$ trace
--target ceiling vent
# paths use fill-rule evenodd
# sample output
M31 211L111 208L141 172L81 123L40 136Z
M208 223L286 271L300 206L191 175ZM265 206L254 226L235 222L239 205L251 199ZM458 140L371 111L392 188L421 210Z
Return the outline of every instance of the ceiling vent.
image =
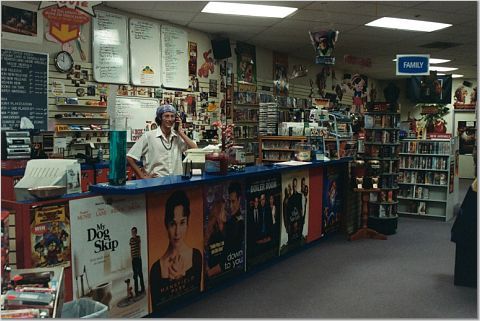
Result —
M434 49L446 49L454 47L461 45L461 43L446 42L436 41L438 42L433 42L418 46L420 47Z

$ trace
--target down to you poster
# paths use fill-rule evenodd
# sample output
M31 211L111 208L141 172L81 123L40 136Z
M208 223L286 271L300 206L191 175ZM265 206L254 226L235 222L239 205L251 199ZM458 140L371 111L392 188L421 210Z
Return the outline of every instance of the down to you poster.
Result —
M148 284L147 263L147 237L145 199L143 195L135 196L130 196L105 197L101 196L70 201L70 210L72 226L72 240L73 284L74 300L83 297L89 297L108 306L108 315L112 318L138 318L148 314L148 304L146 290Z
M205 282L206 288L222 282L226 278L241 273L245 270L245 208L244 185L239 181L228 181L222 183L204 187L204 213L205 261Z

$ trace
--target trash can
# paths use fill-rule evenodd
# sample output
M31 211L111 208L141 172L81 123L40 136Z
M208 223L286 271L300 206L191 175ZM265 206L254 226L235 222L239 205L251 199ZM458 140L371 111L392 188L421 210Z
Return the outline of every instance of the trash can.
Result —
M79 299L64 303L62 310L61 318L70 318L74 319L83 318L108 318L108 307L102 303L86 298L81 298Z

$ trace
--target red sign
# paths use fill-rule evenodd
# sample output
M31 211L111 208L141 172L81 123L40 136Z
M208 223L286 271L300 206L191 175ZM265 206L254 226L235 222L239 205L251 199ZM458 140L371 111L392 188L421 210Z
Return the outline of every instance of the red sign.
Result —
M346 54L348 55L344 55L344 62L347 64L355 65L359 65L365 67L371 67L372 63L372 60L369 58L356 57L351 55Z
M91 17L87 14L82 12L75 9L64 7L60 8L56 7L49 7L43 11L43 15L49 22L49 32L54 38L62 43L65 43L78 38L80 33L80 26L89 22Z
M451 139L452 134L450 133L427 133L427 138L432 139Z

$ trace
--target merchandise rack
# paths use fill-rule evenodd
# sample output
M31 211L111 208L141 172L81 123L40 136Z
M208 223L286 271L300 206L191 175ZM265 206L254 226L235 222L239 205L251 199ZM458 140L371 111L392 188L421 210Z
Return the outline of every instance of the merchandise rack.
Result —
M400 147L399 135L400 115L397 111L398 106L386 103L370 103L367 107L369 112L365 112L365 137L364 141L365 151L362 155L362 159L365 160L366 165L376 161L380 162L380 169L377 175L379 178L378 192L371 192L368 204L369 208L368 225L371 228L383 234L394 234L396 230L398 221L398 207L399 201L397 197L399 192L398 177L398 172L400 159L399 155Z
M457 141L454 137L453 139L403 139L401 143L399 184L400 188L398 197L399 203L399 208L398 213L403 216L409 216L440 219L448 222L453 216L453 211L458 183L458 175L455 175L455 154L457 147Z

